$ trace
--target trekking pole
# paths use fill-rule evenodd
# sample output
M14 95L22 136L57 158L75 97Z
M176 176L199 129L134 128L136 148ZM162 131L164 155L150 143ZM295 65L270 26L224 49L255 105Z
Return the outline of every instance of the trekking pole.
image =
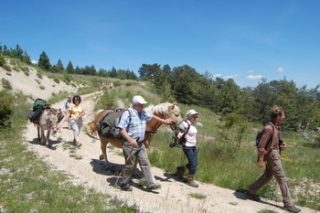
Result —
M128 156L126 160L125 159L125 163L122 168L121 171L118 176L116 182L115 181L114 188L117 184L119 179L122 174L124 168L127 164L129 160L132 156L131 155L134 149L134 147L132 147ZM139 139L139 137L137 140L138 143Z

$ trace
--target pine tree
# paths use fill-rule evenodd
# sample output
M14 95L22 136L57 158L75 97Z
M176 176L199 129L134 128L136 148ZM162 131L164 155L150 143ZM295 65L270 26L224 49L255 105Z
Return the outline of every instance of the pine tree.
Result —
M50 71L52 66L50 63L50 61L46 53L43 51L40 56L39 60L38 61L38 66L43 69L47 71Z

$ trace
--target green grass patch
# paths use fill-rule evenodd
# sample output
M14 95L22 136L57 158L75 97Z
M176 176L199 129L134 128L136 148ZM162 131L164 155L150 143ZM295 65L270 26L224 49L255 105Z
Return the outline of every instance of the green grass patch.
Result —
M235 123L230 127L226 128L225 122L221 122L216 116L207 111L189 105L188 109L193 108L200 112L199 121L203 126L198 126L198 165L197 169L196 180L241 192L242 192L262 174L264 170L257 167L257 153L254 141L255 135L262 126L251 124L241 124ZM288 145L288 148L282 152L282 161L284 170L289 180L289 188L293 199L297 205L304 206L315 209L320 210L320 202L318 194L320 183L320 170L316 169L320 166L319 154L319 149L306 146L307 142L299 132L291 132L283 134L284 139ZM168 144L172 142L172 134L167 131L169 127L165 126L161 126L157 134L154 135L151 145L148 151L151 165L161 168L170 173L175 173L177 166L185 165L188 162L181 148L170 148ZM281 202L282 198L278 185L273 177L273 180L258 191L258 195L265 198ZM186 106L181 106L182 113L186 111Z
M28 150L22 134L27 123L26 116L31 106L26 100L28 98L19 93L15 94L13 114L11 120L11 125L15 128L0 128L0 135L0 206L6 212L17 212L21 213L34 212L106 212L135 212L140 210L135 206L129 206L124 202L107 194L99 193L92 189L76 184L72 181L75 177L69 175L64 172L55 170L34 152ZM72 150L70 146L66 148Z
M196 193L190 193L189 196L193 198L200 199L198 200L202 200L206 199L206 196L202 194Z

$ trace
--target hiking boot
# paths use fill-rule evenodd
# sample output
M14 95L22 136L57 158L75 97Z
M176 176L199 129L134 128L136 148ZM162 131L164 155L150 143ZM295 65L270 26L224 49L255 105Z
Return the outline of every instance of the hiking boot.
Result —
M247 198L254 201L259 202L261 201L260 197L256 195L254 195L247 190L246 189L245 193L244 193Z
M290 212L297 213L301 211L302 210L298 208L293 205L285 207L284 208L284 209Z
M190 175L189 175L187 180L187 184L193 187L197 188L199 185L194 181L194 177Z
M182 179L183 179L184 173L186 169L185 170L185 166L180 166L182 167L177 167L177 172L176 172L178 176Z
M154 184L150 184L145 188L150 191L160 189L161 187L161 185L156 183L152 183Z
M132 191L132 187L127 183L123 184L120 185L121 190L126 191Z
M75 140L73 140L73 144L78 147L79 147L83 144L79 142L78 142Z

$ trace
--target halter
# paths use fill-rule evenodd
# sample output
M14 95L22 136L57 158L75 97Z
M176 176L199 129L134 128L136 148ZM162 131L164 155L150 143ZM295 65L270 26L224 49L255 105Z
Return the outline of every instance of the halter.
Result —
M51 127L51 130L57 129L55 130L60 130L60 127Z
M173 126L174 124L176 128L178 126L184 121L183 119L178 123L172 122ZM171 110L170 111L171 106L168 106L168 110L167 115L169 115ZM173 132L174 130L174 129L170 124L170 128L172 129Z

